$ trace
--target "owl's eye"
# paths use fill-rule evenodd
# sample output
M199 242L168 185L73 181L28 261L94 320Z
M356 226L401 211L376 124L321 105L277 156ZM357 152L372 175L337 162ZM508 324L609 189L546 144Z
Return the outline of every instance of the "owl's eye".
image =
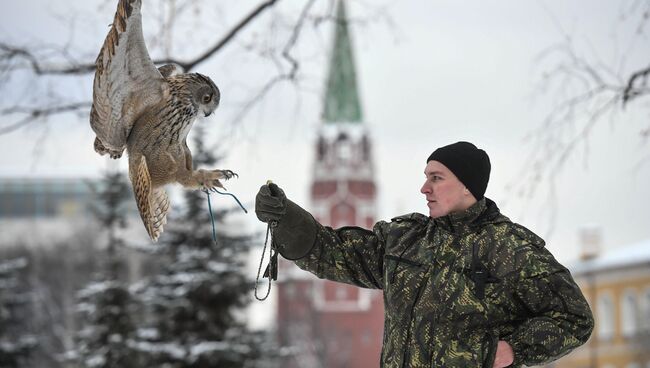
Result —
M209 103L212 99L213 95L210 93L211 94L207 94L203 96L202 102L205 103Z

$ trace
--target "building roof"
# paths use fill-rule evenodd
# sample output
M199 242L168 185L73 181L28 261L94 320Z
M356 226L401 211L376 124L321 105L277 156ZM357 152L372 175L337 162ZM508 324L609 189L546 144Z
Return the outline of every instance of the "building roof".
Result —
M650 238L640 242L606 251L592 259L578 262L574 264L570 269L574 275L578 275L596 271L600 271L614 269L619 269L646 264L650 267Z
M77 215L89 215L90 208L88 204L93 200L93 193L90 185L93 181L82 178L39 178L35 177L21 178L15 178L1 177L0 182L0 220L11 218L53 217L65 214L70 216Z
M335 29L335 36L330 58L329 70L326 89L323 114L322 118L324 123L359 123L363 121L362 112L356 78L356 73L350 35L345 10L344 1L338 1Z

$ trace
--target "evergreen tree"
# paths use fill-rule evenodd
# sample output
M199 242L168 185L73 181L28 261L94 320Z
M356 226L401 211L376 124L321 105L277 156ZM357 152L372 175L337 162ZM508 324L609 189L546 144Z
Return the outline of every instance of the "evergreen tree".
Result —
M133 315L136 311L131 295L124 281L120 280L122 262L118 256L118 249L125 244L118 232L126 227L125 206L131 198L130 187L124 175L118 172L106 172L99 186L92 186L97 198L97 204L93 209L96 218L106 232L107 240L104 262L92 281L78 293L78 309L82 314L82 329L78 332L76 351L72 354L83 367L116 368L140 367L136 355L130 347L134 330Z
M213 241L210 215L208 211L206 194L200 191L184 191L185 204L183 214L178 218L171 220L165 234L161 239L167 261L161 273L139 287L143 302L150 307L152 318L148 329L141 332L137 347L148 355L147 366L161 366L173 368L248 367L259 357L262 340L259 335L249 332L241 320L243 309L251 300L252 280L244 273L245 257L253 242L253 237L249 235L235 235L224 226L224 222L230 211L239 211L239 207L226 210L213 211L216 226L217 242ZM203 134L201 127L195 127L194 166L207 167L213 166L218 159L211 153L206 151L201 138ZM232 198L212 195L212 203Z
M27 305L29 301L26 293L21 292L19 288L19 277L18 272L27 266L27 261L24 257L15 259L0 261L0 367L24 367L30 354L36 345L36 340L33 336L25 334L19 327L21 323L17 313Z

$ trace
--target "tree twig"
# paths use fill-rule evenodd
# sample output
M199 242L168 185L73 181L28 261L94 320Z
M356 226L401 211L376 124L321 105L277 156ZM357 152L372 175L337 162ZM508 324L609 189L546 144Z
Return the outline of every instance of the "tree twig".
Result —
M629 78L625 88L623 91L622 98L623 106L633 99L642 95L650 93L650 90L641 88L638 86L636 86L636 82L642 78L642 86L645 87L647 83L648 78L650 75L650 66L644 69L639 70L632 74Z
M185 63L178 63L184 70L189 71L216 53L224 46L229 43L232 39L254 19L264 12L265 10L270 8L275 5L278 0L268 0L262 3L237 24L220 40L201 55L190 61ZM171 60L169 61L163 61L158 63L176 62Z
M0 61L5 61L15 58L21 58L27 61L30 69L37 75L57 75L86 74L94 72L95 68L95 62L89 63L73 64L69 66L59 66L43 64L39 61L39 57L26 48L19 47L0 42ZM242 30L266 10L274 6L278 0L266 0L259 5L245 17L232 27L232 29L212 46L195 58L185 61L173 58L165 58L159 59L152 61L157 65L174 63L178 65L186 72L192 70L198 65L217 53L226 45L236 37L238 33Z
M72 112L90 108L91 104L90 102L76 102L78 103L73 103L42 108L33 107L17 106L0 110L0 115L6 115L21 114L25 115L23 118L7 126L0 128L0 135L3 135L12 132L25 126L37 120L37 119L47 117L58 114Z

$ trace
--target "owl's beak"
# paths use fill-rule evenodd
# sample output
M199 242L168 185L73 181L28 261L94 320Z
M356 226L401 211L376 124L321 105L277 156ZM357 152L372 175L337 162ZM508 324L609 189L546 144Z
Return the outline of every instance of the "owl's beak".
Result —
M205 117L207 117L211 115L213 113L211 112L206 112L205 115Z

